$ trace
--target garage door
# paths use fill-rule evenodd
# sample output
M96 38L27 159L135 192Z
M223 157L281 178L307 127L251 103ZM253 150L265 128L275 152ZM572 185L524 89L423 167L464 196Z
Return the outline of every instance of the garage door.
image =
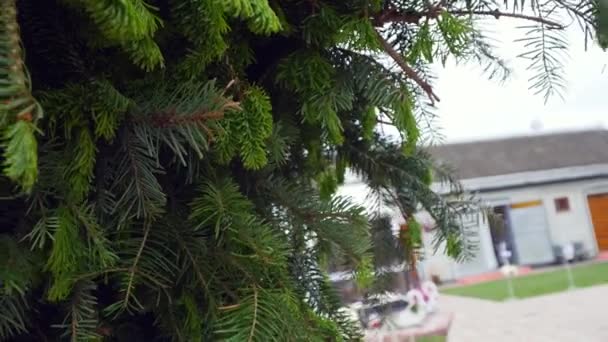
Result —
M588 197L588 202L596 237L597 242L599 250L608 250L608 194L602 194L600 195L593 195Z
M518 203L511 205L510 218L514 241L519 264L529 265L549 263L554 261L553 249L549 233L544 207L541 201L532 201L530 202Z

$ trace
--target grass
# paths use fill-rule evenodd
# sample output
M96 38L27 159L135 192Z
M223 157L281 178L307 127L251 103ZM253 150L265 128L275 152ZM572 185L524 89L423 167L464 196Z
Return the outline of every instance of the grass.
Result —
M551 293L560 292L568 289L568 280L566 271L561 269L517 277L513 279L513 285L515 297L520 298L526 298ZM507 299L509 297L507 280L502 280L494 281L471 285L451 288L440 291L446 294L500 301ZM578 266L573 266L572 271L574 282L576 287L586 287L599 284L608 283L608 262L588 265Z
M447 341L446 337L442 336L428 336L424 337L418 337L414 340L417 342L445 342Z

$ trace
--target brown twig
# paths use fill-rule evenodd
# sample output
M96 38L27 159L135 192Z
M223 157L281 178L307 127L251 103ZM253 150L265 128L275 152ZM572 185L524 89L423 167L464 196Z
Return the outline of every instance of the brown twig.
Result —
M492 16L498 19L501 17L507 17L521 19L536 22L559 29L564 29L564 26L562 24L540 17L527 15L516 13L502 12L496 9L492 11L469 11L465 10L451 11L447 11L453 15L485 15Z
M146 244L148 237L150 229L150 224L149 222L145 224L145 228L143 237L132 265L129 269L130 269L128 279L127 287L125 296L124 307L127 307L131 294L133 290L135 273L140 259Z
M166 110L162 112L153 113L150 118L139 118L135 121L145 121L149 120L154 126L161 127L165 127L190 123L221 119L224 117L225 111L232 109L239 109L241 105L237 102L229 101L223 105L221 109L214 111L202 111L199 113L194 113L190 115L180 115L173 109Z
M225 94L233 85L238 83L239 81L240 80L236 77L229 82L223 90L221 94L223 97ZM233 72L231 64L230 67Z
M248 339L247 341L249 342L253 341L253 339L257 323L258 317L257 319L258 313L258 291L256 286L254 284L253 288L254 294L254 303L253 320Z
M392 122L387 121L379 119L377 119L376 122L380 124L391 125L389 126L394 126L396 125Z
M456 16L465 15L494 16L497 20L501 17L507 17L521 19L541 23L555 28L562 29L565 27L561 24L541 17L514 13L502 12L497 9L491 11L449 10L438 7L434 7L430 10L425 12L415 11L406 11L402 12L392 9L394 10L384 11L374 17L374 24L377 26L381 26L387 23L396 22L400 22L418 24L422 18L436 19L444 11Z
M223 306L218 307L218 310L223 311L231 310L240 307L241 304L237 304L239 303L236 304Z
M208 286L207 282L204 277L200 268L196 262L196 260L190 251L190 250L183 240L179 234L176 234L176 239L181 248L184 250L189 259L195 274L199 280L202 286L206 290L208 290Z
M431 85L422 78L413 68L409 66L405 60L398 51L396 51L392 45L378 32L376 32L379 40L384 50L405 73L407 77L413 80L427 94L431 102L431 105L434 105L435 101L439 102L440 100L438 96L434 92Z
M407 23L418 24L420 20L424 17L430 17L429 13L422 12L416 11L405 11L401 12L394 9L384 11L378 14L374 17L374 24L377 26L381 26L387 23L396 22L402 22Z

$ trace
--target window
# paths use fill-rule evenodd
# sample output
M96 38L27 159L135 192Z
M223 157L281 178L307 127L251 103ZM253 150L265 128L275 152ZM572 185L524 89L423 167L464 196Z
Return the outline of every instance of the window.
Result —
M560 197L562 198L557 198L554 200L555 204L556 212L566 212L570 210L570 208L569 199L566 197Z

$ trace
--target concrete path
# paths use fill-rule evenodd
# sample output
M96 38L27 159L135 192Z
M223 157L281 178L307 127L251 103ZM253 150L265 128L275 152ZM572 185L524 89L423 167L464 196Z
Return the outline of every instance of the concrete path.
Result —
M441 310L453 312L455 316L449 335L448 342L608 342L608 285L602 285L554 294L507 302L497 302L454 296L442 295L440 300Z

